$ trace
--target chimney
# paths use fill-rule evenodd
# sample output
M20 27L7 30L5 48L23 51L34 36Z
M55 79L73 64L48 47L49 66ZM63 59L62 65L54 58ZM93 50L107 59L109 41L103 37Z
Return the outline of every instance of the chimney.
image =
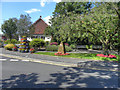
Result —
M40 20L42 17L43 16L40 16Z

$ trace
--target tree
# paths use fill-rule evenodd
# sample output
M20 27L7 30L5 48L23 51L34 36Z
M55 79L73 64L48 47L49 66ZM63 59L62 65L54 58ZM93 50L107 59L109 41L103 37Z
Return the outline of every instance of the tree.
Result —
M77 13L78 14L82 14L87 12L90 11L91 6L92 8L92 3L88 2L59 2L61 3L57 3L56 6L56 7L53 13L53 17L60 17L58 16L65 14L66 16L68 12L71 12L75 14Z
M9 20L4 21L4 22L1 27L2 29L2 31L5 35L6 36L11 40L16 32L17 32L17 27L14 21L12 21L14 20L10 18Z
M18 34L21 36L25 35L23 36L29 36L34 33L34 26L32 25L31 18L29 15L30 14L25 15L21 14L20 17L19 21L18 19L17 22L17 24Z
M57 3L55 10L53 13L53 19L52 17L50 24L51 22L51 27L47 28L45 31L46 33L44 34L48 34L53 36L53 39L57 39L58 42L62 40L63 39L59 39L60 37L63 38L63 37L60 36L65 34L65 31L67 34L67 30L69 29L65 30L62 31L61 25L64 25L65 28L66 27L68 26L65 26L66 22L65 24L66 21L65 21L67 17L70 17L74 14L82 14L90 11L90 9L92 6L93 5L89 2L59 2L61 3ZM68 36L64 37L65 38L68 38L66 37ZM50 33L47 33L48 32Z
M95 38L102 43L103 49L105 54L109 54L108 51L109 49L113 49L114 47L114 46L118 45L118 32L119 28L118 24L119 18L115 11L111 6L112 5L106 5L105 3L101 3L98 8L98 6L97 6L92 9L89 15L84 15L83 21L85 22L82 25L82 27L86 29L87 33L90 33Z

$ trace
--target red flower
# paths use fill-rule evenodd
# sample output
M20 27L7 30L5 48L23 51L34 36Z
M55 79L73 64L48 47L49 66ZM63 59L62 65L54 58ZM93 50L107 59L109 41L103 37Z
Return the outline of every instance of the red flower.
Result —
M57 47L58 43L57 42L53 42L49 44L52 45L56 45Z
M12 47L15 49L17 49L17 47Z
M63 54L60 52L56 52L58 53L53 54L58 56L67 55L71 55L68 53Z
M105 57L114 58L118 58L114 55L109 54L109 56L107 55L102 54L98 54L95 56Z
M67 46L69 46L69 44L67 43L64 44Z
M30 51L34 51L36 49L32 48L31 47Z

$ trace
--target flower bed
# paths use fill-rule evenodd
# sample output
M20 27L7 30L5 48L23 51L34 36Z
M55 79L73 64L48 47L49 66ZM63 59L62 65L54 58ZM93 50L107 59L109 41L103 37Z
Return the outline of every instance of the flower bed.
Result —
M49 44L52 45L56 45L57 47L58 43L57 42L53 42Z
M34 47L33 49L32 47L29 51L30 53L34 53L35 51Z
M112 54L107 55L101 54L97 54L96 56L104 57L113 58L118 58L114 55L110 55Z
M58 53L53 54L57 56L69 55L71 54L67 53L63 54L60 52L56 52Z

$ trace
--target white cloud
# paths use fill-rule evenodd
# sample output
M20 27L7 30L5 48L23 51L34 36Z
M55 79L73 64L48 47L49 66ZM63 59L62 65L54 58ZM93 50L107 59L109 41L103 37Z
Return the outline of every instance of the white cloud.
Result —
M43 8L45 6L45 2L40 2L40 4Z
M45 2L48 2L45 0L41 0L40 4L43 8L45 6Z
M58 3L62 1L63 0L54 0L52 1Z
M41 0L40 4L43 8L44 7L46 3L54 2L58 3L62 1L63 0Z
M48 16L44 18L45 22L49 25L51 24L49 22L52 17L53 16Z
M36 9L31 9L24 12L31 14L30 13L36 12L40 12L42 10Z

